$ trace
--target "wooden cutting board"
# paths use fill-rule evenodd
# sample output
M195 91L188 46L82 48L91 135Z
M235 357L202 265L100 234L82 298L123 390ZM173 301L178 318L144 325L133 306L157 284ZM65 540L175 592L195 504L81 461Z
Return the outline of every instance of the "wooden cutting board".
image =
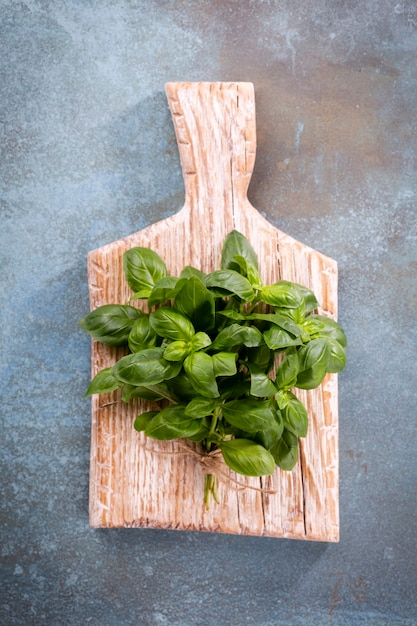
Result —
M339 541L338 488L338 423L337 376L331 373L317 390L296 392L307 406L310 418L308 437L300 442L300 460L291 473L277 469L273 477L257 478L237 477L248 485L277 490L273 495L247 488L239 489L221 482L219 488L222 505L213 503L208 511L203 506L204 474L193 456L179 453L178 442L161 442L149 439L133 430L133 421L137 414L151 408L148 402L139 401L134 405L122 404L119 392L93 397L90 486L90 522L93 527L145 527L196 530L329 541ZM192 265L206 272L219 268L221 248L226 235L235 228L247 237L258 255L262 280L268 284L284 279L300 283L313 290L322 306L321 313L337 318L337 266L336 262L275 228L254 209L247 199L247 191L255 160L256 138L254 90L252 83L167 83L166 92L176 133L185 185L185 205L176 215L152 225L139 232L88 253L88 274L91 309L107 303L125 303L131 294L123 275L122 256L127 249L136 246L149 246L160 254L172 275L177 275L185 265ZM111 366L124 352L92 343L92 375L102 368Z

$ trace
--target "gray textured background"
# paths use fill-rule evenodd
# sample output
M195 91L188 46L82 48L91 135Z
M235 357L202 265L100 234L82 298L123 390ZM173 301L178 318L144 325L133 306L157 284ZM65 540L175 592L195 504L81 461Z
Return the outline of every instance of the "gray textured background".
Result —
M33 625L168 626L383 625L417 624L416 405L416 235L417 5L414 0L264 0L254 1L2 0L0 4L0 138L2 398L1 519L2 582L0 624ZM252 202L274 225L340 262L340 320L349 338L349 365L340 378L340 469L341 543L331 545L284 540L149 530L91 530L88 524L89 402L81 399L89 380L89 341L76 324L87 311L86 253L178 211L183 201L183 186L175 139L163 89L167 80L249 80L255 84L257 102L258 156L249 194Z

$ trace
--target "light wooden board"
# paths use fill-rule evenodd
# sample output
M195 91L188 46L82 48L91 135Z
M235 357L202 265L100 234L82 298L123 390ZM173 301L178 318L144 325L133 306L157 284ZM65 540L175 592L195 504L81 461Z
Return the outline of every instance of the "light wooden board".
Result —
M191 455L177 454L177 442L158 442L134 431L133 421L137 414L152 407L141 400L132 405L122 404L119 392L93 397L90 485L90 522L93 527L146 527L196 530L328 541L339 541L338 488L338 422L337 375L327 376L318 390L295 392L307 405L310 420L307 438L300 441L300 460L292 472L277 471L271 478L239 478L249 485L277 490L273 495L249 489L238 490L221 481L219 489L222 505L213 504L207 512L203 505L204 476L200 466ZM176 133L185 183L186 201L180 212L137 233L88 253L88 281L92 308L107 303L125 303L131 294L123 275L122 256L127 249L136 246L148 246L160 253L172 275L177 275L185 265L190 264L206 272L219 268L221 248L225 237L234 228L247 236L258 255L262 279L267 284L283 279L300 283L312 289L321 303L321 313L337 318L337 263L273 227L247 201L247 190L255 161L256 139L254 91L252 83L168 83L166 91ZM92 375L102 368L111 366L124 352L107 348L92 342Z

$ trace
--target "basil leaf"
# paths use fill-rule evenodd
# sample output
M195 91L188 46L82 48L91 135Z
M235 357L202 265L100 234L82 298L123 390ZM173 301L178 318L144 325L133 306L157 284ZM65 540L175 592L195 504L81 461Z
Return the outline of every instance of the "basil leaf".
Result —
M299 372L295 386L304 389L313 389L320 385L327 372L327 367L329 355L329 345L327 341L323 339L315 339L306 344L298 349Z
M274 427L275 421L274 410L268 400L258 400L250 398L239 400L233 400L222 405L222 412L225 419L229 424L249 433Z
M344 368L346 364L346 355L344 347L337 341L327 337L327 341L329 345L329 353L327 365L327 372L336 373L341 372Z
M134 307L128 305L112 304L107 304L96 308L79 321L81 328L96 340L108 346L116 347L123 346L127 344L129 334L135 320L144 316L144 313Z
M249 326L241 326L238 324L232 324L220 331L210 346L210 350L221 351L230 349L242 345L249 347L257 347L263 343L263 336L257 328Z
M296 384L299 371L299 360L298 355L295 349L288 349L283 360L277 369L276 374L276 384L279 389L290 389Z
M249 362L248 365L251 376L251 383L250 392L252 396L259 397L268 397L276 395L277 390L273 382L263 370L258 366Z
M219 445L222 451L223 457L227 465L234 471L247 476L260 476L273 474L275 469L275 464L273 456L261 445L247 439L233 439L233 440L221 442Z
M184 411L185 407L181 405L176 404L166 407L157 413L145 428L145 434L150 437L159 440L170 440L178 438L186 438L194 435L200 430L201 426L200 420L191 418L185 415Z
M167 275L167 269L161 257L154 251L145 247L135 247L125 252L123 256L123 266L127 282L134 292L139 292L142 298L148 297L151 293L156 283Z
M344 332L337 322L331 318L320 315L312 315L307 318L303 324L303 326L311 336L313 338L321 338L328 337L338 342L342 347L346 347L347 343L346 336Z
M247 319L256 319L251 316L246 317L237 311L233 310L224 310L216 312L219 313L217 314L227 318L230 319L237 321L243 321Z
M274 363L275 357L274 352L270 350L266 344L260 346L255 348L250 348L246 350L247 358L249 364L253 364L259 367L265 373L269 372L272 367Z
M229 269L236 270L240 267L236 260L235 256L242 257L255 268L258 269L258 261L256 253L246 237L236 230L232 230L227 236L223 245L221 257L221 269Z
M218 382L219 389L221 393L221 400L227 400L237 399L249 394L250 388L250 382L244 379L242 373L238 372L235 376L222 378Z
M210 336L203 332L197 332L192 338L190 344L191 342L192 351L196 351L201 350L207 347L211 344L211 341Z
M276 463L282 470L291 471L296 464L298 459L298 438L291 432L286 429L285 428L280 439L269 449Z
M170 276L166 276L157 281L150 294L148 298L148 306L152 307L158 304L164 304L173 297L173 293L175 292L175 288L180 279Z
M181 340L171 342L165 349L163 355L165 360L172 361L183 361L188 355L191 351L191 343Z
M238 267L237 271L247 278L250 283L254 289L258 290L262 288L262 283L257 266L256 266L243 256L239 255L235 255L234 259ZM230 269L236 269L235 267Z
M187 357L184 362L184 369L194 389L202 396L211 398L218 397L219 393L215 377L213 360L210 356L202 352L194 352Z
M166 383L170 392L176 397L184 401L190 400L197 394L189 379L182 371L174 378L167 380Z
M199 396L192 399L186 406L184 411L187 416L195 418L203 418L212 414L216 406L216 401L212 399Z
M254 292L252 287L248 280L236 271L232 270L216 270L206 276L204 281L207 288L219 288L227 292L234 294L247 302L253 301L254 296Z
M280 389L279 389L275 397L276 402L279 409L281 410L286 407L289 401L288 397L290 392L288 390Z
M162 337L174 340L179 340L190 341L195 333L194 328L190 320L172 309L164 307L152 312L149 317L151 326L158 335Z
M274 411L275 419L275 423L273 427L265 430L259 431L255 434L254 440L259 443L265 448L269 450L274 444L276 444L281 437L284 429L284 423L282 417L281 412L277 410Z
M148 316L144 315L135 321L131 328L128 338L128 345L131 352L137 352L146 348L155 347L158 342L158 337L152 328Z
M291 334L277 326L273 326L262 334L266 344L270 349L275 350L279 350L287 347L301 345L302 343L300 337L295 337Z
M164 380L167 381L178 376L178 375L182 369L183 364L182 361L165 361L166 365L165 369Z
M106 393L113 391L121 387L123 383L116 378L115 377L113 371L113 367L109 367L101 370L96 375L90 383L86 392L85 397L95 394Z
M127 384L124 385L122 395L122 399L124 402L128 402L133 398L139 398L151 401L158 402L164 399L169 399L174 402L177 399L169 391L166 385L160 383L155 385L138 386Z
M188 437L189 440L195 442L200 442L207 438L209 434L210 430L210 427L211 423L209 419L205 418L199 420L200 424L200 428L196 434Z
M286 310L285 312L279 313L276 312L272 314L262 314L258 313L247 316L246 319L251 320L256 320L270 322L291 334L297 337L301 335L301 331L300 327L296 324L290 316L290 310Z
M237 353L223 352L219 352L212 355L212 359L214 371L215 376L234 376L237 372L236 361L237 357Z
M319 303L315 295L311 290L304 286L296 283L294 283L299 294L302 299L303 303L304 313L308 314L315 309L319 307Z
M155 416L160 412L158 411L149 411L141 414L136 417L134 421L134 429L139 432L145 431L147 427Z
M299 373L295 386L301 389L309 390L317 388L322 382L327 372L326 364L318 364L310 368Z
M215 319L215 302L213 296L200 279L196 277L190 277L178 292L175 297L174 308L182 314L190 319L196 330L209 330L214 327Z
M307 435L308 425L308 415L306 407L303 404L292 392L287 392L287 401L284 408L282 410L282 415L285 426L286 429L298 437L304 437Z
M204 282L205 273L200 270L191 266L185 266L181 272L179 277L189 279L187 278L195 277L199 279L203 282Z
M114 376L120 381L137 386L145 386L149 384L158 384L164 380L168 363L163 358L164 349L160 348L149 348L121 358L113 367Z
M302 325L305 319L306 315L305 306L303 301L298 307L290 308L286 309L288 316L292 319L294 323L298 325ZM283 309L278 309L281 310Z
M282 280L272 285L264 286L260 291L260 296L263 302L275 306L286 308L295 308L301 305L302 301L302 297L297 288L297 284Z

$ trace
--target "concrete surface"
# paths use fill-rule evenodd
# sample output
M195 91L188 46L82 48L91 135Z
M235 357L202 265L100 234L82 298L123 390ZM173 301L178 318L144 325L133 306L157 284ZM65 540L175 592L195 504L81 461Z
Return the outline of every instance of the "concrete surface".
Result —
M4 0L0 2L1 269L2 394L1 517L1 625L195 626L417 625L416 310L416 234L417 6L414 0L258 0L213 2L208 0ZM147 530L91 530L88 524L89 402L81 399L89 380L89 339L78 329L77 320L87 312L86 253L176 212L183 202L183 188L174 134L163 90L164 82L175 80L249 80L255 83L257 101L258 157L250 191L251 201L274 225L338 260L340 272L340 320L349 338L349 366L340 377L341 541L338 545Z

